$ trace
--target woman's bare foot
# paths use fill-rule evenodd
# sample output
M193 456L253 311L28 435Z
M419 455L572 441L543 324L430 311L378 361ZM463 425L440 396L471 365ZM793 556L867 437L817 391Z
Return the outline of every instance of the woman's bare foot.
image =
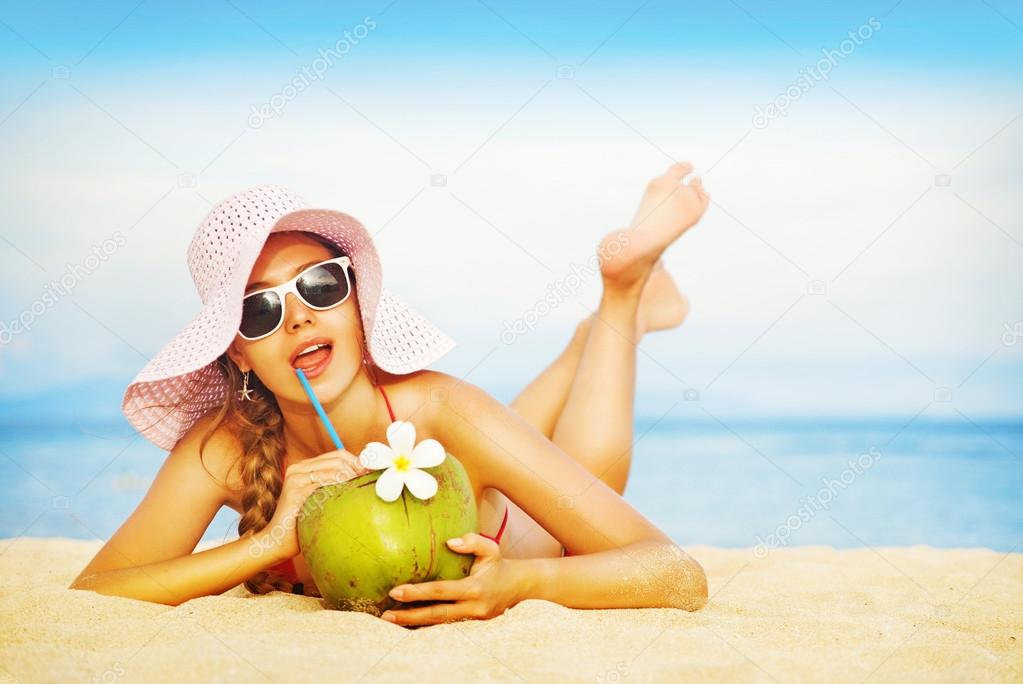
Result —
M639 299L636 324L637 340L646 333L675 328L682 324L689 311L689 302L686 296L679 291L671 275L664 267L662 261L658 260L645 284ZM571 344L577 347L575 353L582 349L596 314L592 314L578 324Z
M703 189L701 180L697 175L688 185L680 183L684 176L692 171L692 165L686 161L669 166L665 173L652 179L648 184L630 228L611 232L601 240L598 249L605 289L637 290L642 288L654 265L667 247L700 219L709 202L709 196Z
M663 261L659 259L654 266L641 294L637 316L637 337L641 337L644 333L676 328L681 325L689 311L689 302L685 295L680 292L669 272L664 268Z

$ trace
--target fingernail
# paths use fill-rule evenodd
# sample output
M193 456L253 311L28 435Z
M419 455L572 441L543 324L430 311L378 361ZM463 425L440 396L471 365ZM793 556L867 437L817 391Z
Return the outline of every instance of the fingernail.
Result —
M463 545L463 541L459 538L453 538L455 539L450 539L449 538L448 543L453 546L461 546Z
M382 617L385 621L392 622L392 623L396 621L394 615L389 612L385 612L382 616Z
M397 599L402 599L404 592L400 589L393 589L390 593L390 597Z

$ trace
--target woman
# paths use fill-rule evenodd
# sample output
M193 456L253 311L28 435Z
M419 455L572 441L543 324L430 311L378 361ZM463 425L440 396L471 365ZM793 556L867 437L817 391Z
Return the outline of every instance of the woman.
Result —
M400 601L445 601L435 605L388 612L382 617L406 626L495 616L524 598L541 598L578 608L673 607L694 610L706 603L707 587L703 568L621 498L631 463L636 343L644 332L676 327L686 314L686 304L659 260L665 248L699 220L710 201L698 177L686 183L692 165L680 162L649 183L630 227L604 236L598 248L604 290L597 313L581 323L568 347L507 407L467 381L424 368L453 347L453 341L382 288L379 259L366 228L345 213L308 208L299 197L278 186L261 186L229 198L213 209L189 246L189 267L205 306L198 316L138 374L125 393L124 413L143 435L170 452L143 501L70 586L174 605L195 597L220 593L243 582L255 594L277 589L318 595L299 550L295 520L306 498L319 486L369 473L356 454L385 434L395 419L412 423L417 440L436 439L465 466L480 506L480 528L497 534L468 534L446 542L452 550L476 556L467 579L399 586L390 594ZM239 539L198 553L192 552L214 516L224 504L240 512ZM295 375L302 367L347 449L335 449Z

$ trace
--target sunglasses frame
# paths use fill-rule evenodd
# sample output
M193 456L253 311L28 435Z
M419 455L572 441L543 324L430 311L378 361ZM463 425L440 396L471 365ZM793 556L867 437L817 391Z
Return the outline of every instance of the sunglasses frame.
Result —
M248 293L243 298L243 312L244 310L244 301L250 297L268 292L276 293L281 302L281 312L279 320L272 330L256 337L248 337L238 330L237 335L248 341L255 341L271 335L281 327L286 317L286 295L291 292L306 306L314 310L323 311L331 309L343 303L350 297L353 290L349 270L352 265L349 256L340 256L313 264L296 275L292 279L273 287L265 288ZM341 265L347 287L347 291L344 297L337 302L325 307L318 307L308 302L297 289L297 281L314 269L332 263Z

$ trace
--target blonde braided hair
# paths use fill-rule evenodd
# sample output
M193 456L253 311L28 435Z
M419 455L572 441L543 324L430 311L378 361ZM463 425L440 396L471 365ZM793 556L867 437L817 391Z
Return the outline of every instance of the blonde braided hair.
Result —
M219 409L200 445L200 452L221 424L226 425L232 434L237 436L241 446L241 455L237 464L242 480L241 514L238 524L239 537L251 535L265 528L273 517L283 486L281 468L285 455L284 422L276 398L258 379L253 372L250 376L251 400L239 400L238 391L242 386L242 371L225 353L217 360L229 387L224 405ZM293 593L294 585L285 578L265 570L245 580L245 587L254 594L263 594L275 590Z

